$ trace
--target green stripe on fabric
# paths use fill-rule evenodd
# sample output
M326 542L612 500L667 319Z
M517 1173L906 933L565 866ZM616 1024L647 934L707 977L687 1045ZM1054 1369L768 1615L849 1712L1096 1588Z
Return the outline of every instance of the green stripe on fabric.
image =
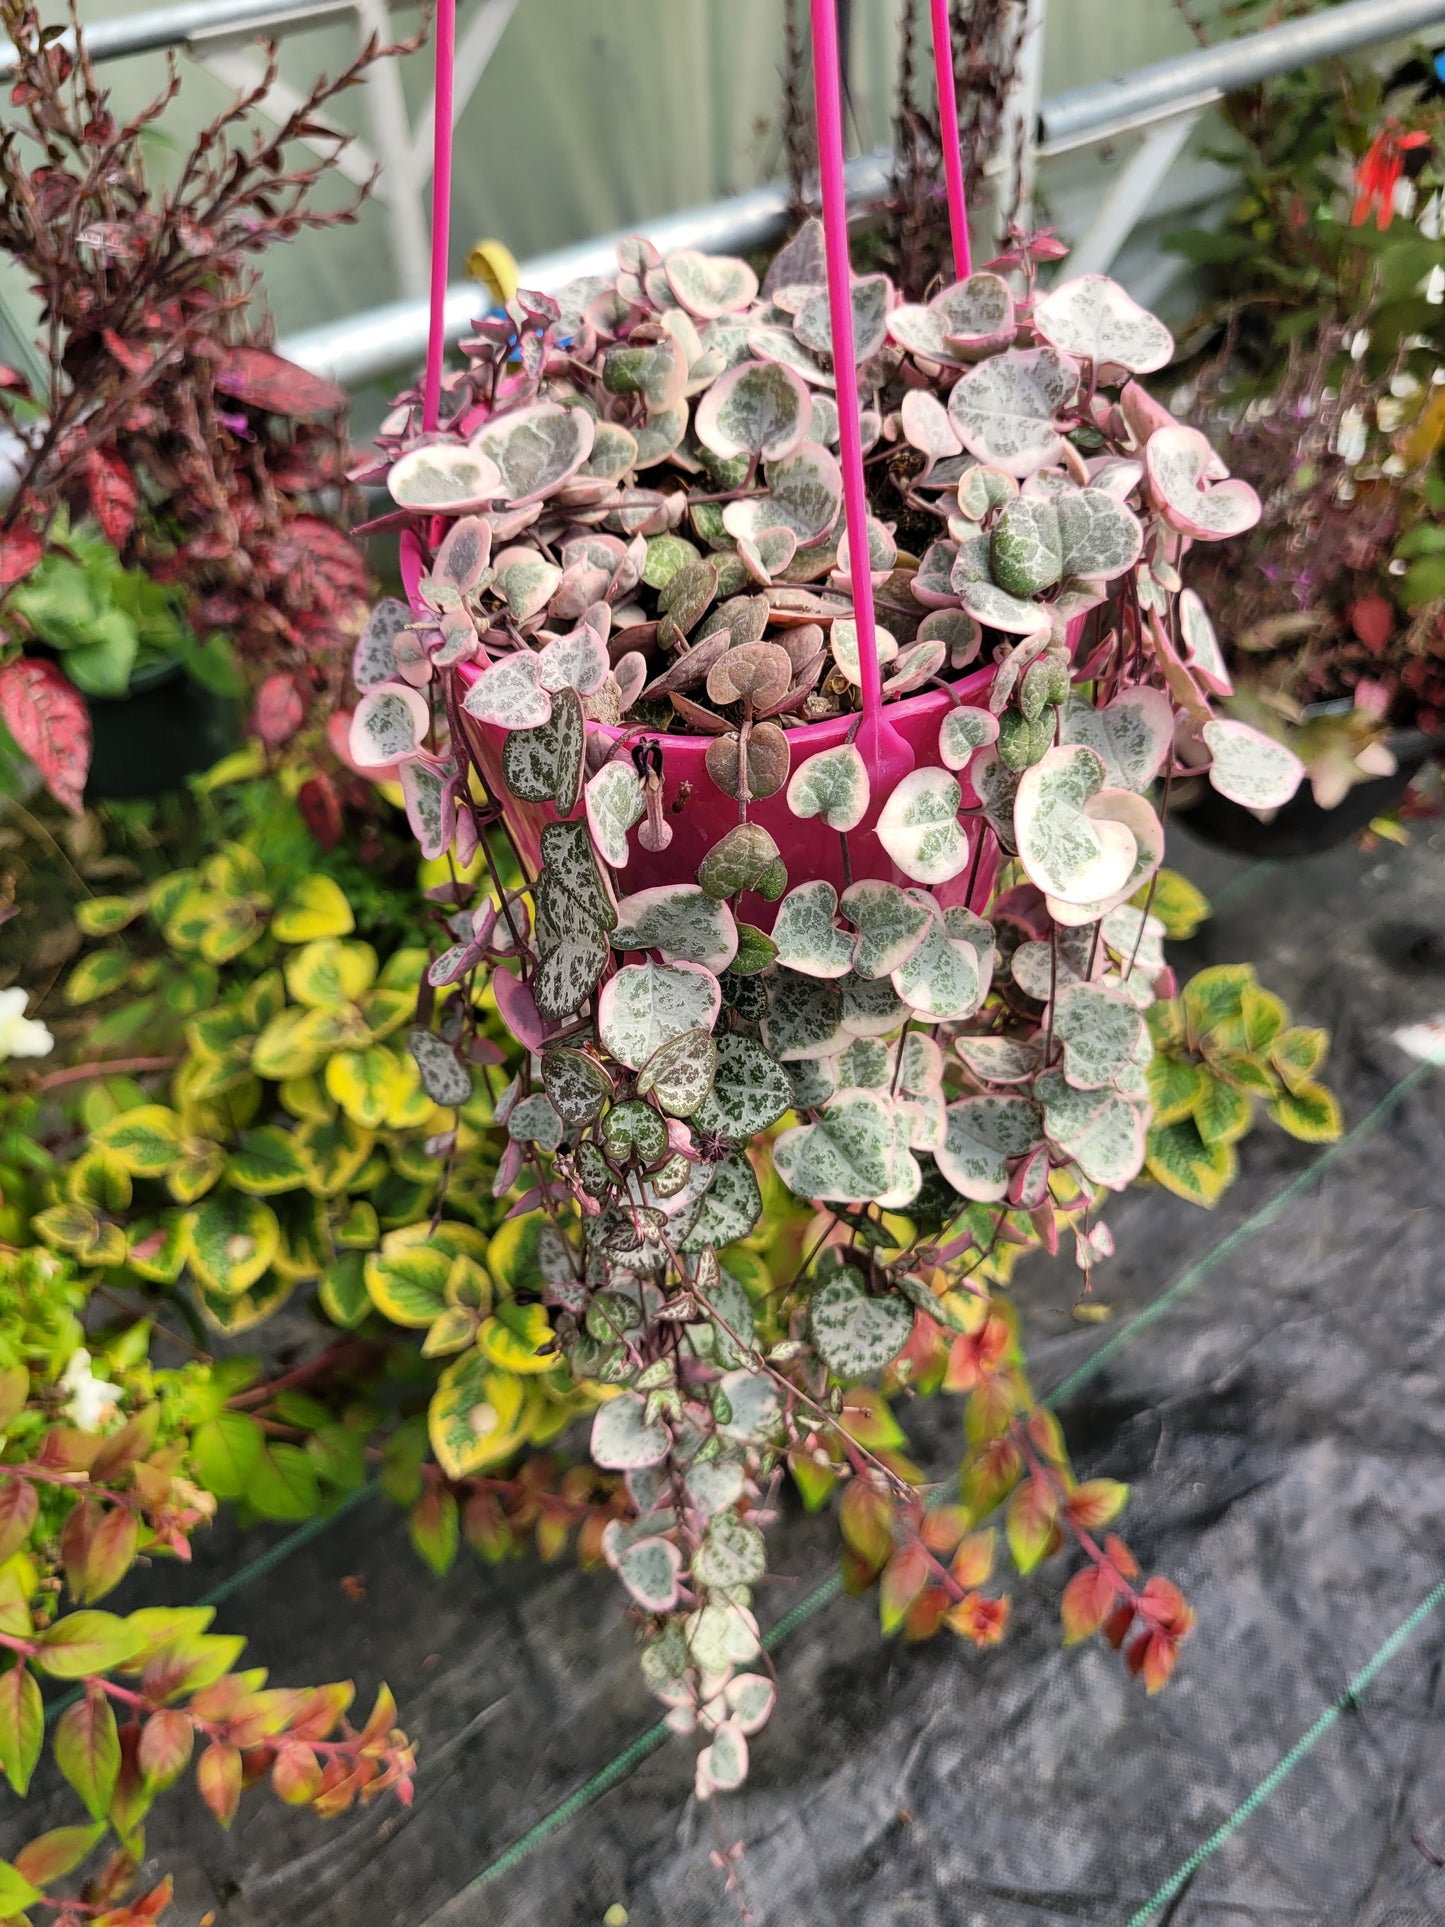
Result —
M1097 1374L1137 1331L1144 1329L1195 1286L1254 1232L1265 1227L1303 1190L1343 1154L1373 1133L1402 1099L1433 1067L1422 1063L1402 1077L1358 1124L1312 1161L1301 1173L1193 1266L1151 1306L1131 1320L1042 1399L1046 1406L1053 1407ZM462 1892L484 1885L511 1869L560 1826L566 1824L659 1747L670 1734L660 1721L484 1868ZM842 1594L842 1582L836 1572L785 1614L764 1638L764 1647L773 1652L801 1626Z
M1280 1785L1367 1690L1380 1671L1392 1661L1421 1625L1445 1603L1445 1581L1438 1583L1350 1681L1344 1692L1318 1719L1226 1819L1177 1869L1130 1919L1126 1927L1142 1927L1184 1887L1201 1865L1271 1798Z
M203 1606L218 1606L258 1579L267 1575L324 1532L334 1523L380 1490L379 1481L372 1480L349 1494L329 1512L307 1521L203 1595L194 1603ZM78 1687L45 1704L44 1722L47 1727L82 1696L83 1689Z

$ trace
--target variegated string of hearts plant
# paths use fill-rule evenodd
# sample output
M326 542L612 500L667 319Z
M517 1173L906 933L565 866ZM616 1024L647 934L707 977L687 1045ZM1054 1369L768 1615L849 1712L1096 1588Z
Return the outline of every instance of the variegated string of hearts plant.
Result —
M1147 1008L1171 987L1150 902L1170 781L1187 768L1257 810L1282 804L1301 777L1288 750L1209 708L1227 684L1207 613L1180 580L1189 548L1248 529L1259 503L1139 382L1171 356L1170 333L1107 278L1088 274L1041 293L1036 270L1062 252L1048 237L1015 236L1006 255L922 305L901 304L881 274L854 280L880 660L917 767L882 795L850 738L861 683L840 510L837 403L819 230L809 225L778 254L761 288L746 263L625 242L614 275L516 301L477 325L430 433L411 394L389 416L374 473L392 492L412 600L380 605L357 651L349 750L359 768L398 775L422 850L455 865L414 1048L429 1094L446 1106L467 1098L478 1014L493 1001L527 1058L496 1107L512 1138L495 1186L523 1219L534 1256L538 1343L606 1393L590 1437L596 1463L625 1473L634 1516L609 1526L605 1553L635 1604L644 1673L678 1728L700 1730L699 1793L738 1785L773 1700L753 1605L785 1469L811 1506L838 1490L849 1583L880 1581L884 1628L998 1638L1008 1601L987 1591L997 1512L1020 1570L1067 1544L1082 1562L1062 1593L1066 1639L1104 1629L1152 1691L1166 1680L1192 1616L1170 1581L1147 1579L1108 1525L1124 1488L1074 1480L1056 1422L1032 1400L1003 1283L1019 1250L1071 1237L1085 1273L1112 1248L1098 1206L1139 1174L1149 1120ZM966 1393L961 1487L949 1505L909 1461L886 1394ZM458 1480L489 1453L484 1358L465 1350L448 1367L439 1464ZM778 1248L755 1249L766 1196Z

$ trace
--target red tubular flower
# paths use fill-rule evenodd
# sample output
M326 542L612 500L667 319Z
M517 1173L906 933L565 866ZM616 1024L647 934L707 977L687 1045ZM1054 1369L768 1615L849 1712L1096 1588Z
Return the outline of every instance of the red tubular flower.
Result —
M1374 208L1377 212L1377 224L1382 231L1388 228L1394 212L1395 191L1404 169L1404 155L1406 151L1428 145L1429 136L1421 130L1407 131L1392 117L1386 119L1355 171L1356 195L1351 221L1352 226L1363 225Z

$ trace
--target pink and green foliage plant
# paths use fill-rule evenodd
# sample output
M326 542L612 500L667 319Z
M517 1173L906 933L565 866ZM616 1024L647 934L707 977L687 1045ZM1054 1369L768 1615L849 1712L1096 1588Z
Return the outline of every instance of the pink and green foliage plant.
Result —
M1085 1280L1113 1247L1099 1207L1140 1175L1150 1120L1148 1010L1174 989L1152 903L1171 781L1188 770L1261 811L1287 801L1302 771L1281 746L1211 711L1220 687L1205 614L1181 600L1187 551L1249 528L1259 503L1140 383L1172 356L1169 331L1102 275L1037 286L1059 244L1019 234L990 266L915 306L878 273L856 277L853 293L870 501L868 528L844 531L821 232L808 223L759 281L745 262L624 242L616 271L478 322L430 434L413 393L392 412L371 477L390 488L411 600L380 605L357 649L348 749L358 769L399 776L423 851L452 859L456 881L432 892L447 927L429 982L471 986L433 1026L424 999L412 1048L435 1103L466 1101L478 1000L485 989L527 1058L495 1111L511 1138L495 1187L538 1225L538 1342L605 1394L590 1433L593 1460L625 1478L632 1514L609 1524L602 1549L636 1608L644 1674L676 1727L699 1735L698 1794L737 1787L774 1700L753 1608L783 1468L812 1506L839 1489L848 1583L879 1586L884 1630L999 1638L1008 1600L987 1593L996 1515L1022 1573L1067 1544L1083 1560L1061 1599L1067 1641L1103 1630L1152 1692L1166 1681L1193 1615L1169 1580L1147 1579L1108 1525L1125 1489L1074 1478L1056 1421L1032 1398L1004 1285L1019 1250L1071 1240ZM860 754L858 641L848 584L848 540L868 542L887 699L931 702L916 768L892 783ZM966 1394L962 1484L948 1505L908 1459L887 1395ZM789 1258L756 1249L765 1202L807 1224Z

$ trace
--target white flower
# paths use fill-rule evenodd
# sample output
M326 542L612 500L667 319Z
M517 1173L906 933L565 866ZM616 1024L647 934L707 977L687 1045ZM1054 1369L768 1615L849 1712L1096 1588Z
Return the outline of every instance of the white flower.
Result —
M60 1380L61 1387L73 1394L64 1408L64 1413L81 1431L96 1432L104 1420L115 1411L122 1395L121 1388L95 1377L91 1371L91 1355L82 1347L72 1355Z
M27 992L19 986L0 991L0 1059L15 1057L39 1057L47 1055L54 1046L53 1036L43 1022L26 1018Z

